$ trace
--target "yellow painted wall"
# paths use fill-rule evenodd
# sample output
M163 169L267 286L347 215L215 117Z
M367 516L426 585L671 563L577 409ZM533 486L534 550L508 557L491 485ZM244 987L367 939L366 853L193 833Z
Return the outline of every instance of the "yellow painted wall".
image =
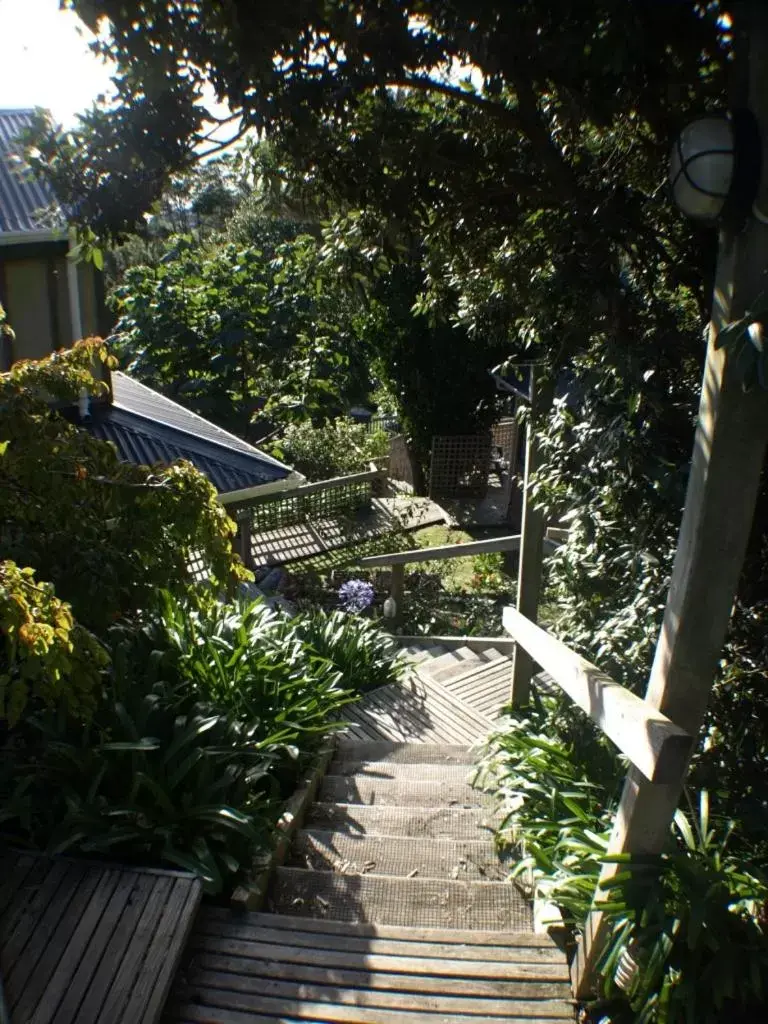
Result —
M14 359L30 358L35 359L43 357L53 349L53 339L48 296L48 274L46 261L36 259L4 261L4 289L6 310L9 322L15 333L13 348Z
M93 266L84 263L77 267L77 272L82 330L75 335L72 327L68 276L68 262L65 255L57 254L50 257L14 258L11 248L4 251L0 248L0 291L9 322L16 336L12 351L13 361L28 358L41 358L57 348L70 345L81 337L88 337L98 333L98 305ZM49 266L52 262L52 276L49 281ZM52 305L56 312L52 316Z

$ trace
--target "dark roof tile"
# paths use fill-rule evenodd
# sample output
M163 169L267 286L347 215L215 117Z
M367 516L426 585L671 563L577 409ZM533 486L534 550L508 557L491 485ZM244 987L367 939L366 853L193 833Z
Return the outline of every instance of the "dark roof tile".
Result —
M54 195L46 184L33 178L30 173L21 171L15 158L19 152L18 138L22 131L31 126L34 110L0 110L0 244L4 234L19 234L61 231L65 228L64 218L59 213L51 224L51 208L58 209Z

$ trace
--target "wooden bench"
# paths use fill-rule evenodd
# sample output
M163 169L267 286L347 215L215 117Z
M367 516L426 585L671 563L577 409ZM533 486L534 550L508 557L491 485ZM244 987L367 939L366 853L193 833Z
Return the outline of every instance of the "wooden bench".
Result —
M148 1024L158 1020L202 897L201 881L188 873L135 868L7 850L0 857L0 967L12 1024Z

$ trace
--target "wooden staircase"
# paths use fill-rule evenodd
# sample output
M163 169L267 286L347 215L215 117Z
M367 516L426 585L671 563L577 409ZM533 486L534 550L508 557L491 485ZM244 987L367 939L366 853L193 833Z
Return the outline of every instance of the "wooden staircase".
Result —
M565 957L548 936L534 933L531 906L507 879L509 866L499 858L493 840L494 806L469 784L473 758L470 746L488 731L508 695L510 664L499 651L409 649L411 672L402 685L375 690L358 704L285 865L275 871L266 913L240 913L210 908L201 911L166 1019L226 1024L265 1021L352 1022L356 1024L493 1024L508 1022L550 1022L574 1019Z

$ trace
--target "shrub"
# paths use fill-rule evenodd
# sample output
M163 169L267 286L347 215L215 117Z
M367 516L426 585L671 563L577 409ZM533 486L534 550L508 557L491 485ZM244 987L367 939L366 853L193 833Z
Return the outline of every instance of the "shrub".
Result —
M19 568L13 561L0 561L0 720L4 720L12 727L17 724L31 697L49 707L63 706L66 713L86 718L95 708L103 670L110 661L107 652L91 633L75 622L70 606L58 599L51 584L36 580L32 568Z
M512 712L499 731L489 737L486 753L479 767L476 783L498 795L505 813L498 831L501 842L518 846L521 854L515 873L527 876L529 885L570 913L580 925L592 900L600 868L600 858L605 854L617 792L624 774L618 757L602 741L588 719L565 708L560 698L535 696L532 708Z
M71 605L76 621L101 635L120 615L129 615L146 606L160 586L190 592L193 582L189 567L191 553L216 589L228 587L232 578L247 575L230 547L234 526L218 502L212 485L189 462L151 468L120 462L114 447L68 422L42 395L64 404L76 402L81 387L97 395L105 389L91 373L95 361L112 362L103 343L93 339L37 362L20 362L0 378L0 545L5 556L32 569L55 586L57 595Z
M600 964L601 992L590 1019L609 1024L723 1024L736 1019L754 1020L768 990L768 943L765 931L768 886L756 872L743 869L738 859L725 852L735 826L717 829L710 826L708 795L702 792L698 821L678 810L668 850L660 856L640 859L616 858L623 863L608 888L602 908L611 925L610 938ZM538 894L562 907L572 928L578 931L589 913L604 864L623 770L619 757L600 739L586 717L574 714L558 698L537 698L531 709L514 713L490 739L475 782L499 795L506 813L498 831L500 841L517 845L521 855L513 874L525 877Z
M355 696L351 690L390 681L396 676L394 644L369 621L348 616L286 619L259 602L223 604L206 597L191 605L166 592L159 594L158 609L137 622L124 622L109 630L111 666L104 693L88 722L79 722L55 709L36 708L26 715L0 753L0 817L13 838L55 851L78 850L152 863L174 864L197 872L211 893L229 887L247 867L258 849L268 846L274 822L308 758L331 729L340 727L339 712Z
M4 808L2 820L15 822L24 839L54 853L75 850L147 863L173 865L199 874L209 892L220 892L227 876L236 875L249 865L257 849L268 846L281 792L271 769L282 748L270 737L256 741L248 725L208 704L192 702L182 689L166 681L148 684L138 677L122 694L112 685L90 728L81 727L48 712L28 719L24 744L3 753Z
M322 480L366 470L370 461L387 455L389 450L388 436L382 431L369 432L365 426L344 418L339 418L317 427L308 421L288 426L283 435L272 444L272 453L306 476L310 480Z
M400 678L402 667L398 657L399 648L393 639L372 621L350 613L335 611L330 613L319 612L294 619L292 627L297 637L321 658L327 661L340 676L346 686L359 694L380 686L395 682Z
M763 1021L768 989L768 936L766 932L767 886L765 880L746 868L727 851L735 823L710 824L708 793L700 792L699 814L678 811L675 820L675 841L662 856L624 864L608 893L614 935L602 963L605 1003L610 1009L609 1021L639 1024L728 1024L736 1020Z
M184 685L199 699L225 709L247 724L254 739L272 738L297 751L309 749L332 728L331 716L355 697L349 682L332 662L316 651L305 634L304 617L286 621L261 601L224 604L211 600L199 609L190 609L165 593L158 628L159 638Z

